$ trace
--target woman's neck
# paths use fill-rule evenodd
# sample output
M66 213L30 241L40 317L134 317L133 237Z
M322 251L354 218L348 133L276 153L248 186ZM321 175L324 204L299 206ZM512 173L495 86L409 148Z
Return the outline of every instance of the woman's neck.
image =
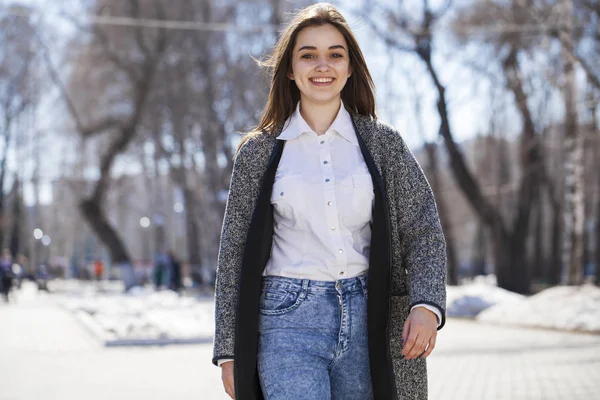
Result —
M300 108L300 113L303 118L315 133L319 135L323 135L331 125L335 119L339 111L341 104L340 98L337 99L325 104L317 104L306 101L301 101Z

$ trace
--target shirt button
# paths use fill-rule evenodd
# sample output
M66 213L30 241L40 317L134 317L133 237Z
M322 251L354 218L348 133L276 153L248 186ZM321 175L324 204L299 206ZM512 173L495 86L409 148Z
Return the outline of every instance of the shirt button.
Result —
M344 272L342 271L340 271L339 275L344 275Z
M338 253L342 254L343 253L343 249L338 249Z
M320 144L324 144L326 142L324 141L320 141Z
M336 227L331 227L331 230L334 231L336 230Z
M327 178L326 180L325 178L325 182L329 182L331 180Z
M283 196L284 194L284 192L281 192L280 195Z
M332 206L333 203L330 201L328 201L327 204L328 206Z
M328 161L324 161L323 164L328 164Z

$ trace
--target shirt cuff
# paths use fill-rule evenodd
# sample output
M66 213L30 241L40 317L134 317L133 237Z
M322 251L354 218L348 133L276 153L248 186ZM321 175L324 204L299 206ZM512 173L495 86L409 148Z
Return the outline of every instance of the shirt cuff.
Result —
M435 307L431 306L427 304L417 304L413 306L410 311L411 311L415 308L419 307L423 307L431 311L436 314L438 324L438 328L440 325L442 320L440 311Z
M233 359L220 359L216 361L218 362L217 363L219 367L224 363L226 362L233 361L235 360Z

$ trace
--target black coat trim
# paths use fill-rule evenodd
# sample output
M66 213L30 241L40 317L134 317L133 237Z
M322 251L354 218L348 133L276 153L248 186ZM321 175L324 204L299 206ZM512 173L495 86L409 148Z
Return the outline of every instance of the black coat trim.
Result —
M243 265L241 271L239 293L236 317L234 377L236 400L264 400L260 386L256 361L258 343L259 302L262 278L262 272L270 256L273 232L273 214L270 199L276 171L283 152L284 142L277 140L264 176L261 189L249 229L243 259Z
M397 392L389 343L390 288L391 282L392 256L391 232L388 201L383 180L372 157L367 148L353 120L353 124L362 154L373 181L375 198L373 209L372 234L370 247L369 276L368 286L369 296L367 303L368 325L368 336L370 367L374 398L377 400L382 399L397 399Z

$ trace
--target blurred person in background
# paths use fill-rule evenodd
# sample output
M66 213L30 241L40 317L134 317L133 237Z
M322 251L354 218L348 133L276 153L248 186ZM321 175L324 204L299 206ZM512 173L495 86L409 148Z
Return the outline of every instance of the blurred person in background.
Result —
M14 275L13 268L13 261L11 253L9 249L4 249L2 253L2 257L0 259L0 292L4 298L7 303L9 300L9 293L12 287Z
M169 250L167 253L167 264L170 270L170 278L169 289L179 293L183 286L182 281L181 267L181 263L176 257L173 251Z
M45 291L49 293L50 291L48 287L48 282L52 277L49 264L48 262L43 262L39 264L36 273L36 283L39 291Z
M153 279L155 290L159 290L163 284L166 273L167 265L167 254L161 251L155 258L154 268L153 273Z
M446 273L445 242L433 195L425 176L397 130L375 118L374 84L356 40L343 16L330 4L319 3L298 12L282 34L266 64L273 72L269 97L260 124L241 141L235 159L220 242L215 299L216 327L212 362L221 366L224 389L231 398L281 400L348 400L427 399L426 357L434 350L438 331L445 323Z
M100 260L96 260L94 264L94 272L95 280L97 281L101 281L103 276L103 270L104 270L102 261Z
M23 275L24 279L28 279L32 281L35 281L35 272L30 264L29 259L23 254L18 254L16 258L18 263L21 267L23 271Z

